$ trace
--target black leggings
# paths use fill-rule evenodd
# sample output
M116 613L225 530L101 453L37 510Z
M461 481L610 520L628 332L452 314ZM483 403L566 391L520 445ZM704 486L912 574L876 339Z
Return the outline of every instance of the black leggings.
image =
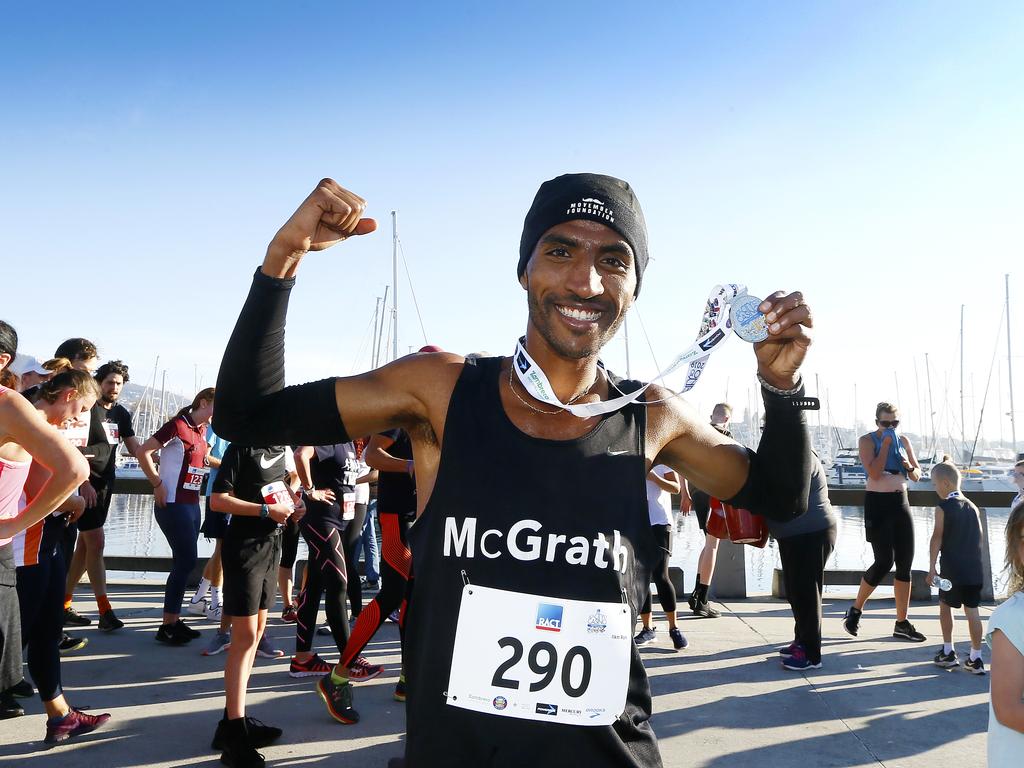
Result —
M17 588L21 619L22 639L27 648L27 659L30 674L42 701L50 701L62 694L59 643L63 634L63 605L66 570L60 546L56 541L41 548L38 565L17 567ZM63 530L58 535L62 537Z
M836 530L834 526L826 530L778 539L786 595L794 616L794 639L803 646L809 661L817 664L821 659L821 638L823 577L827 561L835 546Z
M348 668L360 654L392 611L401 607L400 633L404 633L405 600L412 567L411 554L408 547L407 535L410 522L398 514L380 513L379 517L382 533L381 588L378 594L361 613L339 662L341 668Z
M281 557L279 566L290 570L294 568L297 555L299 539L299 524L295 522L290 516L282 528L281 537ZM290 595L282 595L282 599L287 603L291 597Z
M362 586L355 556L355 549L360 540L367 510L367 504L355 504L355 518L348 522L342 536L344 557L347 564L347 576L348 582L347 593L351 608L351 616L358 617L362 610Z
M326 592L325 607L328 624L339 652L345 648L349 639L349 628L345 605L347 570L342 544L342 521L328 517L312 517L308 515L300 522L300 530L307 543L309 554L307 564L305 586L298 599L296 630L296 652L309 652L312 648L321 597Z
M677 603L677 597L669 576L669 560L671 553L671 547L672 525L652 525L652 530L657 546L656 558L652 566L651 580L657 588L658 598L664 612L669 613L675 612ZM648 584L645 600L641 610L641 614L650 614L652 607L651 592Z
M911 569L914 552L914 537L913 522L907 492L903 490L894 492L879 492L867 491L865 495L865 533L874 553L874 561L864 574L864 580L873 587L878 586L895 563L895 580L911 582Z

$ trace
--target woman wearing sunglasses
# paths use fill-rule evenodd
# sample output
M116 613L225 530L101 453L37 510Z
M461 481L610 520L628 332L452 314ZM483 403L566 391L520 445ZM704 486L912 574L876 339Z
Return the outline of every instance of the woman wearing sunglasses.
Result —
M860 459L867 473L864 513L865 535L873 550L874 562L863 575L856 600L844 618L844 628L851 636L857 636L864 604L895 563L894 587L896 608L896 621L892 637L914 642L923 642L926 638L907 620L911 590L911 568L914 551L914 529L907 492L908 481L921 479L921 469L909 440L897 432L899 422L897 406L883 401L876 406L876 430L860 437L859 442Z

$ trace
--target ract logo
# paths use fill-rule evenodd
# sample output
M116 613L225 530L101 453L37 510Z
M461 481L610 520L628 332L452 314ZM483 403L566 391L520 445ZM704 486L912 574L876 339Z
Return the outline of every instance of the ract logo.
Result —
M563 610L561 606L543 603L539 604L536 621L536 628L542 630L559 632L561 628Z

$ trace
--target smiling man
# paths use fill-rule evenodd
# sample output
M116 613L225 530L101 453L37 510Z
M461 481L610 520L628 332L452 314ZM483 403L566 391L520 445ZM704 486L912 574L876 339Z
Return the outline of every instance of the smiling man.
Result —
M652 768L662 763L650 722L651 696L644 669L630 635L657 554L646 507L645 479L653 464L665 464L717 497L774 517L791 518L806 508L811 459L798 371L809 345L810 312L799 293L775 293L760 305L769 323L769 338L754 347L767 411L761 449L757 455L712 429L667 389L618 379L599 365L598 356L637 297L648 258L646 227L638 201L628 183L607 176L574 173L543 183L525 219L517 272L530 309L526 332L513 357L468 360L448 353L410 355L373 372L285 388L283 353L287 303L298 266L306 254L376 230L375 221L362 217L366 201L329 179L322 181L272 240L225 352L217 387L216 430L243 444L330 444L400 426L410 434L416 459L417 514L410 536L416 585L406 622L407 766L560 766L566 763ZM351 686L337 674L321 678L320 692L332 714L352 705Z

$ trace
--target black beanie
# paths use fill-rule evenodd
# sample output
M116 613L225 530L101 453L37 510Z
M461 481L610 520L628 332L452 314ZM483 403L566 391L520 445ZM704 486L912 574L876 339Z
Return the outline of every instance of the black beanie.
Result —
M544 233L553 226L572 220L589 220L603 224L619 233L631 247L634 253L637 282L635 297L639 293L642 276L648 261L647 231L643 214L636 196L628 183L610 176L588 173L562 175L542 184L525 219L520 248L517 276L522 277L536 244Z

